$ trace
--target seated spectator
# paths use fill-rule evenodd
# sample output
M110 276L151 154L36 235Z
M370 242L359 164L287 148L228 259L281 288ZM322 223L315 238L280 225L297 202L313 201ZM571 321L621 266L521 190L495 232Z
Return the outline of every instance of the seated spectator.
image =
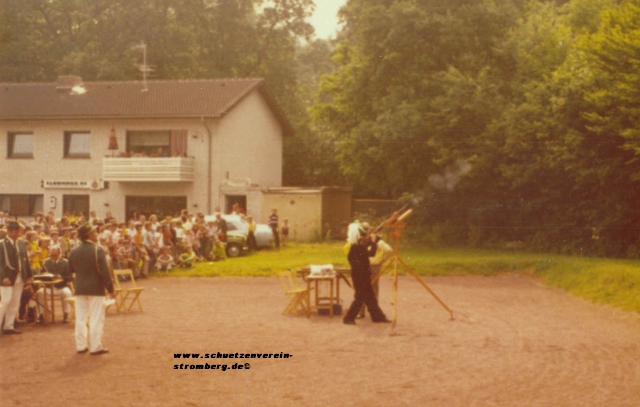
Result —
M171 271L171 267L173 266L173 257L170 253L170 249L168 246L164 246L160 249L160 253L157 259L156 266L159 271L167 271L167 272Z
M183 247L183 252L178 259L178 265L183 268L191 268L195 267L196 260L196 256L193 250L191 245L186 245L186 243Z
M226 260L226 252L225 250L226 244L219 239L216 239L212 249L212 255L213 261L217 261Z
M65 281L55 284L53 290L55 295L59 295L62 301L63 315L63 323L69 323L69 303L63 300L72 296L73 295L69 287L69 283L73 282L73 278L68 269L68 261L61 257L61 250L59 246L52 246L50 252L50 257L44 261L43 268L46 272L53 274L57 277L61 278ZM44 301L44 287L36 292L36 296L40 315L40 322L44 322L44 310L42 305Z
M139 262L136 261L136 257L132 246L130 237L127 234L117 245L117 257L119 265L122 269L131 269L133 273L136 278L140 276Z

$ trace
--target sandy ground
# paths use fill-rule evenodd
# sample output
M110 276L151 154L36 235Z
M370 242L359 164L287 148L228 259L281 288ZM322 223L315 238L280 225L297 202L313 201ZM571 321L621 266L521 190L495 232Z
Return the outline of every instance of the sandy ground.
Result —
M74 348L73 325L24 326L22 335L0 336L0 406L48 405L53 406L212 406L217 405L326 406L640 406L640 317L605 306L590 304L558 290L542 286L529 277L507 274L497 277L443 277L424 280L454 310L455 320L411 277L400 278L397 329L392 333L388 324L372 324L369 319L359 321L356 327L341 324L341 318L286 316L280 315L287 302L276 278L154 278L142 281L144 312L107 315L104 343L112 352L102 356L77 355ZM289 359L199 359L197 363L223 364L250 363L250 370L175 370L173 365L187 362L173 357L175 353L290 353ZM385 278L381 285L381 307L391 317L391 279ZM353 292L343 286L343 295L349 303Z

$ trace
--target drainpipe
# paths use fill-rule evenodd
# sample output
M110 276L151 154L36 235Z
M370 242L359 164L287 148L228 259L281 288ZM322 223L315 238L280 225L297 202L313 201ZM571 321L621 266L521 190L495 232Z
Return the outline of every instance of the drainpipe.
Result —
M208 193L207 200L207 215L212 213L211 203L212 181L212 133L203 117L200 118L208 134L208 176L207 195Z

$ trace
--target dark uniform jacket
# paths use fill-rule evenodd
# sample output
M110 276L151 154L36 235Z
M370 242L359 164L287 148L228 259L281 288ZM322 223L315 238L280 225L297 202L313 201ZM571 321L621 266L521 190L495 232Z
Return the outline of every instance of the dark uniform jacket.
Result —
M57 283L55 286L57 288L63 288L68 286L68 283L72 282L73 280L72 274L69 272L68 261L63 258L59 258L58 262L54 262L51 258L47 258L44 263L43 266L46 271L55 275L60 275L64 282Z
M69 274L75 273L75 295L105 296L105 290L112 294L115 291L111 279L104 249L97 247L93 242L87 241L82 243L72 250L69 256Z
M18 269L21 273L22 281L25 282L34 275L30 264L25 246L23 241L19 240L16 241L17 250L8 238L6 238L0 241L0 283L4 278L8 278L14 286L17 277Z
M377 243L372 242L369 247L358 244L351 245L350 250L348 254L348 259L353 273L371 273L370 266L370 262L369 258L375 256L377 249Z

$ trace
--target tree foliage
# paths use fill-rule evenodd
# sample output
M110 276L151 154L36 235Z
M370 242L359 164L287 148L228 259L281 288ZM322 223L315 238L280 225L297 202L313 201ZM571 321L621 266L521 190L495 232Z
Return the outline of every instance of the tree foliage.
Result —
M355 188L368 196L388 197L411 196L419 203L417 221L427 227L426 237L434 243L488 245L521 240L534 249L618 256L637 256L640 218L634 209L640 177L640 101L640 1L628 0L619 4L612 0L574 0L567 2L464 1L442 2L427 0L350 0L342 13L346 23L343 40L333 56L338 68L323 78L322 91L331 99L314 107L315 120L329 125L338 141L341 168Z

